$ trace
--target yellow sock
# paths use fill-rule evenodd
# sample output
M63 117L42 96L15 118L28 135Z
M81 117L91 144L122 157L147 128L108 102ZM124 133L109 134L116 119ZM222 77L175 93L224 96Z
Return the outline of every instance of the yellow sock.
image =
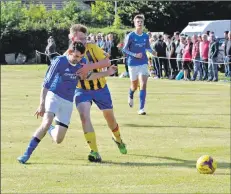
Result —
M95 132L88 132L90 133L85 133L84 135L87 142L90 148L90 150L95 151L93 152L98 152L98 149L96 143L96 139Z
M120 133L118 123L116 127L113 131L112 129L112 132L114 137L117 142L121 143L122 141L121 136L120 138Z

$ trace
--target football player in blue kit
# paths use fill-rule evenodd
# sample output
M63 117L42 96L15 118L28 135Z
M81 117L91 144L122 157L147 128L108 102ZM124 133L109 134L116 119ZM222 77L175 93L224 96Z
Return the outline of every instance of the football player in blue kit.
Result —
M131 32L126 36L125 43L123 48L123 52L127 54L127 59L128 67L131 83L130 89L129 91L128 102L130 107L133 107L133 99L134 93L137 89L139 83L140 85L140 92L139 96L140 100L140 107L138 113L140 115L145 115L146 113L144 110L146 96L146 92L147 82L149 76L148 67L148 59L146 54L146 50L156 56L156 52L151 49L149 41L149 35L143 32L144 16L142 15L136 15L134 18L135 31Z
M32 153L46 134L48 130L54 119L56 123L56 130L55 134L50 134L57 143L61 143L63 140L67 131L71 116L73 108L73 102L75 90L79 79L76 74L77 70L82 67L81 63L86 63L86 59L84 57L85 50L85 46L80 42L73 42L69 47L68 52L66 56L59 56L54 59L52 63L45 76L40 96L40 104L35 114L35 115L43 117L42 122L40 126L35 132L26 150L23 155L16 159L21 163L26 163L29 159ZM86 79L96 79L102 77L108 76L115 73L116 68L111 66L106 72L93 73L89 74Z

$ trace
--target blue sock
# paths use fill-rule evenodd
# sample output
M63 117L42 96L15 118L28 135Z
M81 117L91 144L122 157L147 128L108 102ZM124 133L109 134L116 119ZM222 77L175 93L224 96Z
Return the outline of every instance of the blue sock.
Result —
M131 90L131 88L130 88L129 92L129 96L132 100L133 99L134 93L136 91Z
M29 144L25 153L23 154L25 155L29 155L29 157L37 146L38 144L41 140L40 140L36 137L32 137L32 138Z
M140 101L140 110L144 108L146 96L146 90L140 90L140 95L139 93Z

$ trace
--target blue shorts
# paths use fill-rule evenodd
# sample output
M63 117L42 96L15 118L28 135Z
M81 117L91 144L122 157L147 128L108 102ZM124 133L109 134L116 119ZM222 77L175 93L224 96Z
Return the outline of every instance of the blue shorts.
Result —
M80 88L76 88L75 93L74 102L75 100L76 107L77 107L79 103L84 102L88 102L92 103L92 101L97 105L100 110L108 109L112 109L113 108L112 101L109 89L108 88L106 84L105 87L101 89L95 90L85 90Z

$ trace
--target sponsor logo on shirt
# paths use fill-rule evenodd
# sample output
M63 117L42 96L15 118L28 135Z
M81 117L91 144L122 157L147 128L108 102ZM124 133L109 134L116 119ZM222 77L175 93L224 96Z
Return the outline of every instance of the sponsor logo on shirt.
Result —
M73 79L77 79L77 78L76 74L70 73L64 73L64 76L69 77L69 78L75 80Z

